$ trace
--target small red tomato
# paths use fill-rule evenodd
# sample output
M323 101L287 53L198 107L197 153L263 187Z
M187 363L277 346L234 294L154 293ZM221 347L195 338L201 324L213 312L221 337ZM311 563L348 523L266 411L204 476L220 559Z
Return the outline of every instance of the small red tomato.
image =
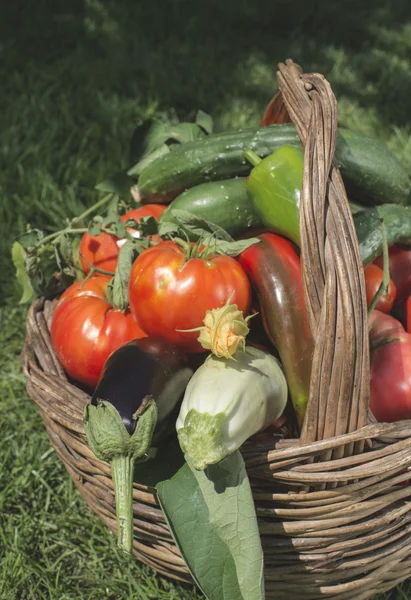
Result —
M406 306L406 325L408 333L411 333L411 295L410 295L407 301Z
M187 258L185 251L174 242L164 242L142 252L133 265L129 282L129 298L131 311L140 327L150 335L161 337L188 351L199 352L205 351L197 340L199 332L185 332L179 330L188 330L202 326L207 310L222 307L232 295L231 303L236 304L240 310L247 314L251 300L251 287L244 270L235 259L227 256L214 256L206 259L198 258Z
M366 290L367 304L369 306L376 294L383 280L383 272L381 268L374 264L369 264L364 270ZM375 309L388 314L392 310L396 295L396 289L394 284L391 279L388 286L388 292L380 297L375 307Z
M93 389L97 385L106 360L113 351L134 339L147 336L136 324L128 308L124 313L110 305L106 297L107 286L110 281L110 277L95 275L85 282L79 281L70 286L59 299L54 311L51 328L51 337L54 348L61 363L68 374L76 380Z
M395 305L401 305L411 294L411 250L404 250L394 245L389 248L389 267L390 277L396 287L396 294ZM383 268L383 257L379 256L373 263L380 267Z
M89 273L91 264L101 269L112 272L116 269L119 251L125 240L117 237L115 235L104 232L97 236L92 236L87 232L84 234L80 243L80 258L83 270L85 274ZM134 219L138 223L141 218L152 216L157 220L167 207L160 204L147 204L147 205L131 210L120 217L123 223L130 219ZM131 228L126 228L134 238L140 238L140 232ZM153 240L157 237L153 235Z

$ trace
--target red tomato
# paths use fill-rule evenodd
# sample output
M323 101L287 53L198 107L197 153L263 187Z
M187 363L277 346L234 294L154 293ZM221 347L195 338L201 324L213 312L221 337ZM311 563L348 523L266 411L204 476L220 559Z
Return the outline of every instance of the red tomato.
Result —
M111 278L100 275L95 275L88 279L81 290L82 281L76 282L67 289L60 298L55 308L51 328L51 339L59 360L69 375L90 388L94 388L98 383L105 361L112 352L133 339L146 337L145 333L138 327L128 309L123 313L109 304L106 297L107 286Z
M372 350L371 359L370 390L370 407L377 420L381 422L392 422L411 418L411 335L398 329L386 332L385 337L381 335L378 341L370 337Z
M398 305L402 304L411 294L411 250L404 250L396 246L391 246L389 249L389 266L390 276L396 287L396 297L395 304ZM379 256L373 263L382 268L383 266L383 257Z
M367 304L369 306L376 294L383 280L383 270L375 264L369 264L364 270L366 290ZM394 284L391 279L388 286L388 293L381 296L376 304L375 309L388 314L392 310L396 295L396 289Z
M374 310L368 318L369 332L371 343L378 343L383 338L396 332L403 332L404 328L398 320L391 316L376 310Z
M407 330L410 334L411 332L411 295L410 295L407 301L406 306L406 324Z
M159 336L188 351L197 352L205 351L197 340L199 332L182 332L176 330L186 330L202 326L206 311L223 306L233 293L231 302L246 314L249 309L251 300L251 287L245 272L236 260L227 256L214 256L205 260L198 258L187 259L184 250L172 241L163 243L145 250L136 260L132 268L129 283L129 291L130 309L140 327L150 335Z
M125 240L104 232L97 236L91 236L87 231L83 236L80 245L80 258L83 270L86 275L90 270L89 263L94 265L98 268L112 272L116 269L119 251ZM124 224L128 219L133 219L138 223L141 218L152 216L157 220L167 207L165 205L157 204L147 204L147 205L131 210L119 217ZM136 238L140 237L140 232L131 228L127 228L131 235ZM157 237L153 235L153 240Z

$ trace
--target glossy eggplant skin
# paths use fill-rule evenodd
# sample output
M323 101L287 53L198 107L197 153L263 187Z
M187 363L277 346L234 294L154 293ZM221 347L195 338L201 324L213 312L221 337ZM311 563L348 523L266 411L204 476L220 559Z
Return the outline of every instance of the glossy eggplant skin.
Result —
M251 246L240 255L239 261L249 276L257 294L264 327L268 338L278 351L283 366L296 416L301 430L309 395L311 369L314 346L306 312L299 256L295 246L284 238L272 233L259 235L260 242Z
M129 343L112 353L106 362L102 376L93 394L91 403L96 406L101 401L110 402L120 414L125 427L130 435L134 433L137 421L136 413L146 398L154 398L157 404L159 424L168 415L182 398L187 384L193 372L189 364L187 356L172 345L158 338L149 337L135 340Z

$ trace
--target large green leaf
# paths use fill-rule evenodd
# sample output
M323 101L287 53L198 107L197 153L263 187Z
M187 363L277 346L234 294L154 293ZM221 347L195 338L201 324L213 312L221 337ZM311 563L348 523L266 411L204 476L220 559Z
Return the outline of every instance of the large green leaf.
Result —
M263 555L251 491L243 460L238 450L218 464L209 467L204 471L197 471L186 462L172 478L158 484L157 489L160 503L174 537L197 584L209 600L260 600L264 599Z

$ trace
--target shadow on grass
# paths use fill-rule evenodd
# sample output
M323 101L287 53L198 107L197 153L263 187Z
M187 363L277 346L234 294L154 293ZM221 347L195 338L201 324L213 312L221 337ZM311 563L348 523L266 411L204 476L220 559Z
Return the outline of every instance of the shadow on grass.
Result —
M61 69L55 76L56 85L74 87L81 96L83 85L92 85L96 92L109 89L121 96L137 97L164 109L172 107L183 116L193 108L200 106L219 116L240 98L251 98L255 106L264 105L275 86L275 67L278 62L290 56L308 70L317 70L330 77L337 95L354 99L363 107L371 107L392 124L400 126L409 124L409 100L411 89L411 67L407 58L411 50L411 18L408 0L399 0L394 3L378 0L347 0L343 2L271 0L239 1L154 0L150 2L115 0L95 0L55 2L51 0L27 4L20 1L11 4L6 20L6 49L10 44L14 51L6 53L7 67L48 71L59 62Z

